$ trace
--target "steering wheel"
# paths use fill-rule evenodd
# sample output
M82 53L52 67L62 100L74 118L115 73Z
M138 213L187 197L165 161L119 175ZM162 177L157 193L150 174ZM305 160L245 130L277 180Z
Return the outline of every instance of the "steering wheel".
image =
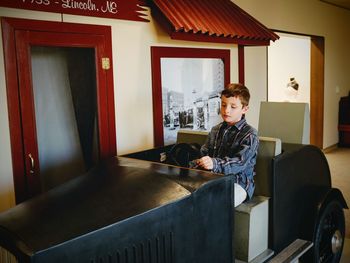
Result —
M196 143L177 143L172 147L168 153L168 159L169 157L171 163L177 165L177 166L188 167L189 165L189 161L199 158L200 154L200 145Z

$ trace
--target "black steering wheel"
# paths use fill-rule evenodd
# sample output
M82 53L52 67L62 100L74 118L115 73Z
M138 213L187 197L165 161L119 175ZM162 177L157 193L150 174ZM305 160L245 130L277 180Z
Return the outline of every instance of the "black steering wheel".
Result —
M168 153L168 157L171 163L177 165L177 166L188 167L190 161L196 159L200 157L200 145L196 143L177 143L170 149Z

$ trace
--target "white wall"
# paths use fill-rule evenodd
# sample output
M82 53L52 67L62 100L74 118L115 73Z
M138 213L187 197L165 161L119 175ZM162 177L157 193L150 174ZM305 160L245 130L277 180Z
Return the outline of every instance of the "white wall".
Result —
M326 148L335 144L338 142L338 133L337 129L338 121L338 105L340 97L348 95L350 88L350 76L349 72L350 64L350 50L348 46L350 39L350 11L327 4L318 0L248 0L231 0L262 23L267 27L275 30L321 36L325 36L325 80L324 103L324 132L323 147ZM251 81L250 78L254 78L256 72L254 67L251 72L245 73L250 76L246 81ZM340 89L337 94L337 87Z
M267 69L266 65L267 58L266 47L257 46L259 47L245 47L245 85L249 88L251 96L249 106L249 110L246 116L247 122L257 129L258 128L260 108L260 101L267 101Z
M7 99L6 95L4 64L3 56L0 54L0 143L1 147L0 156L0 211L4 210L5 208L13 206L15 202L13 188L12 167L11 165L10 144L9 137L10 139L7 105ZM3 50L3 44L0 40L0 50ZM0 26L1 29L1 23Z
M268 101L279 102L299 102L310 103L310 82L311 66L310 62L311 58L311 41L310 37L292 35L290 34L285 34L279 33L280 39L272 44L268 48ZM292 77L298 84L298 90L288 85Z
M114 88L116 116L117 150L118 155L153 147L153 117L152 94L150 46L190 47L227 49L231 49L231 82L238 82L238 71L237 46L230 44L203 43L172 40L152 19L150 23L111 19L66 15L62 15L63 22L68 22L111 26L112 30ZM12 171L6 92L4 73L3 52L0 53L0 141L2 148L0 157L0 211L7 209L15 204ZM0 16L57 21L61 21L61 15L0 7ZM2 39L0 35L0 50L2 50Z

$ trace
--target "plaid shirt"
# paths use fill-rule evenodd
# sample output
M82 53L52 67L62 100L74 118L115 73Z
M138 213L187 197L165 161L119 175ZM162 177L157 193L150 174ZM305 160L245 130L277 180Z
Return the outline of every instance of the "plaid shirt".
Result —
M201 148L201 156L210 156L213 160L213 172L217 173L221 173L225 175L235 175L235 182L241 185L246 190L250 199L252 197L255 187L254 180L253 178L255 174L254 170L259 142L257 131L247 123L244 117L234 125L230 126L225 122L220 123L212 128L209 134L206 142Z

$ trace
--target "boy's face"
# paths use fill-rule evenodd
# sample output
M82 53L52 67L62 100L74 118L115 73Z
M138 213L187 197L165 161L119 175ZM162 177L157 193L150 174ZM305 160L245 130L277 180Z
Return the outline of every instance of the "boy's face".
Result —
M248 110L248 106L243 106L239 97L230 97L228 98L222 95L221 100L221 115L224 121L228 123L230 125L232 125L236 123L241 120L243 114L245 114Z

